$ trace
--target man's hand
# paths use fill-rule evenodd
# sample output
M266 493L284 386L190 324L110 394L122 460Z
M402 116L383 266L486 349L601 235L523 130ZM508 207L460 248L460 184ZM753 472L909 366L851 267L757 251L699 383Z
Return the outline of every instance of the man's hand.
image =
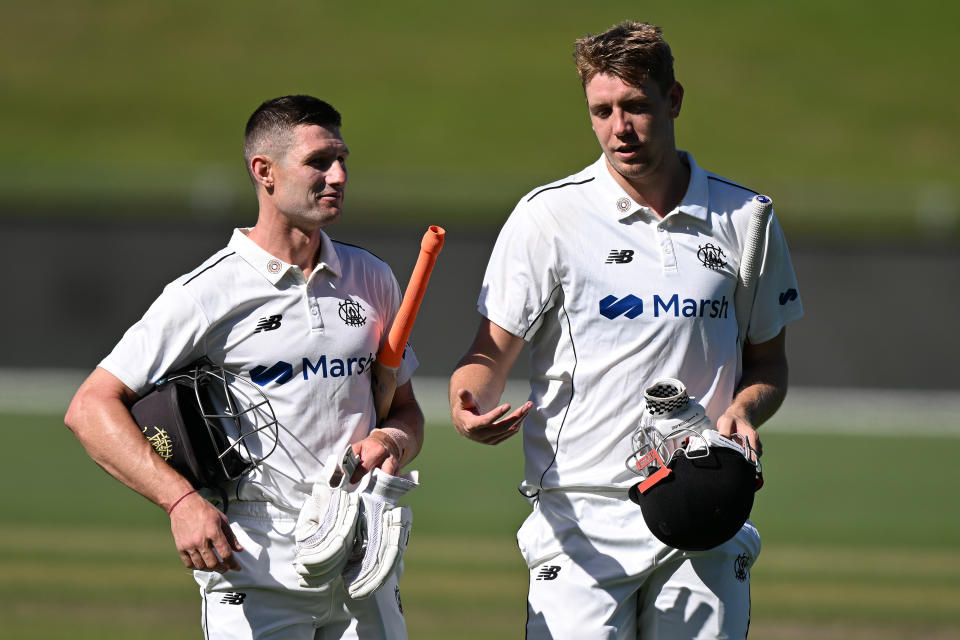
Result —
M381 430L375 428L368 437L352 445L354 453L359 458L359 463L353 475L350 479L350 483L356 483L366 474L380 467L384 472L395 476L400 474L400 448L396 441Z
M241 570L241 566L234 554L243 550L230 526L226 515L201 496L195 493L185 497L170 513L171 527L175 543L185 567L197 570L223 573L229 570Z
M459 362L451 378L449 387L452 422L459 433L470 440L490 445L496 445L518 433L524 419L533 407L533 403L528 401L512 412L510 404L501 404L491 411L483 412L482 406L490 406L499 401L504 390L508 374L524 344L523 339L510 333L487 318L482 319L473 343Z
M400 475L402 467L414 459L422 447L424 418L413 391L412 382L408 381L396 388L388 414L384 420L364 439L352 445L354 454L358 457L359 463L348 482L357 483L366 474L378 468L391 475Z
M495 445L500 443L519 432L523 421L534 405L529 401L507 415L511 408L509 404L503 404L486 413L482 413L473 395L465 389L459 389L456 394L451 414L454 426L459 433L467 438L484 444Z
M750 421L741 413L736 412L732 406L717 420L717 430L722 436L730 437L734 434L739 434L745 437L758 456L762 455L762 444L756 430Z

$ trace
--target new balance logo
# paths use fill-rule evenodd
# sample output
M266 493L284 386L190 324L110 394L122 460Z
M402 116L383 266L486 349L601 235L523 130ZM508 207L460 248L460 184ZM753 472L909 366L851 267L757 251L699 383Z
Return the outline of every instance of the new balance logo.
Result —
M798 295L797 289L790 288L779 295L779 302L781 306L785 305L789 302L797 299Z
M627 318L634 319L643 313L643 301L635 296L631 294L618 300L616 296L610 295L602 299L599 303L600 314L609 319L613 319L621 315L625 314Z
M262 331L273 331L281 326L282 315L272 315L272 316L261 318L256 326L254 333L258 333Z
M634 250L627 249L619 250L613 249L610 252L604 264L609 264L613 263L622 264L631 262L634 254Z
M561 569L561 566L551 565L545 565L540 568L539 573L536 578L537 581L544 580L550 581L556 579Z
M244 601L246 597L246 593L236 592L229 592L224 594L224 595L220 602L221 604L236 605L241 605Z

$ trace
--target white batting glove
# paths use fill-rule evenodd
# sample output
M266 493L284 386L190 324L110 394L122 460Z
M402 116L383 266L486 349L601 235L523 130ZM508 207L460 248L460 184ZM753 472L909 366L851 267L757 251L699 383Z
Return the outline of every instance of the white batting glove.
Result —
M357 537L363 544L364 552L362 558L348 561L343 574L349 595L355 599L366 598L375 592L397 568L408 544L412 525L412 511L409 506L397 506L398 500L418 486L418 471L412 471L404 476L393 476L376 468L371 475L371 480L360 494L360 515L357 525Z
M342 573L354 549L357 521L360 509L360 496L358 491L348 491L348 482L359 462L349 446L338 465L334 456L327 463L331 473L328 483L317 483L301 509L295 531L297 550L294 564L302 587L316 587L329 583Z

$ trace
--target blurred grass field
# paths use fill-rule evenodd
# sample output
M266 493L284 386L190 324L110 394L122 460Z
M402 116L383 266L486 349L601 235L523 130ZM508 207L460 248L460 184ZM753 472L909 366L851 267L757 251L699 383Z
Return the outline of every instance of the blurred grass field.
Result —
M954 489L960 482L960 467L954 461L960 437L918 435L903 424L904 436L842 434L840 425L820 424L816 435L774 421L764 429L766 485L758 496L753 518L764 538L764 549L752 573L753 615L751 637L762 640L943 639L960 637L960 522ZM0 430L5 444L0 514L0 636L13 639L44 640L59 638L152 640L199 637L199 600L192 577L180 566L163 512L115 482L89 461L58 415L28 415L0 413ZM519 439L491 449L460 439L449 425L435 421L427 426L427 444L417 463L424 484L409 499L415 510L415 527L401 588L411 638L429 640L523 638L527 578L513 536L527 509L514 488L522 465Z
M960 85L950 81L959 4L935 0L858 2L759 3L752 0L624 3L620 1L530 3L496 0L474 5L425 0L396 3L279 2L267 10L252 1L128 3L111 0L7 1L0 24L0 135L6 152L0 159L0 215L25 216L183 219L196 216L250 216L255 205L239 156L244 120L263 99L304 91L330 99L345 115L344 134L352 150L347 220L377 224L402 221L433 223L440 214L447 226L498 225L519 197L534 186L574 173L599 155L571 59L573 39L629 18L660 23L674 51L678 76L687 90L677 144L693 151L701 165L771 194L790 235L862 237L960 236L960 166L953 157L960 142Z

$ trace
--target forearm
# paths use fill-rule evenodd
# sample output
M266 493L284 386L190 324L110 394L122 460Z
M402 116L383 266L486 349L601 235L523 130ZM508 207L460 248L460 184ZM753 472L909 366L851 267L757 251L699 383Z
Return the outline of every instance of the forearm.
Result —
M482 412L493 408L498 404L506 386L506 376L501 374L489 357L479 354L468 354L461 359L450 379L449 392L449 399L452 406L455 402L459 391L465 390L471 393Z
M391 454L396 457L402 467L415 458L423 446L423 412L420 411L420 407L415 404L392 409L386 419L374 433L378 431L389 436L396 448L391 448Z
M771 418L781 406L787 391L788 368L785 360L780 364L768 364L752 367L745 371L728 411L743 416L752 425L756 428Z
M412 384L408 383L398 388L389 412L381 425L369 436L376 439L380 439L394 457L398 460L401 467L415 458L422 448L424 437L424 415L412 393Z
M81 387L72 401L64 420L66 424L76 436L92 460L120 482L167 510L180 498L193 488L187 480L165 463L141 434L120 394L104 390L98 383L106 373L97 371Z
M730 407L726 412L745 419L755 428L771 418L781 405L787 392L788 376L788 368L785 345L785 329L774 338L766 342L754 345L749 343L745 346L742 359L743 365L742 374Z

